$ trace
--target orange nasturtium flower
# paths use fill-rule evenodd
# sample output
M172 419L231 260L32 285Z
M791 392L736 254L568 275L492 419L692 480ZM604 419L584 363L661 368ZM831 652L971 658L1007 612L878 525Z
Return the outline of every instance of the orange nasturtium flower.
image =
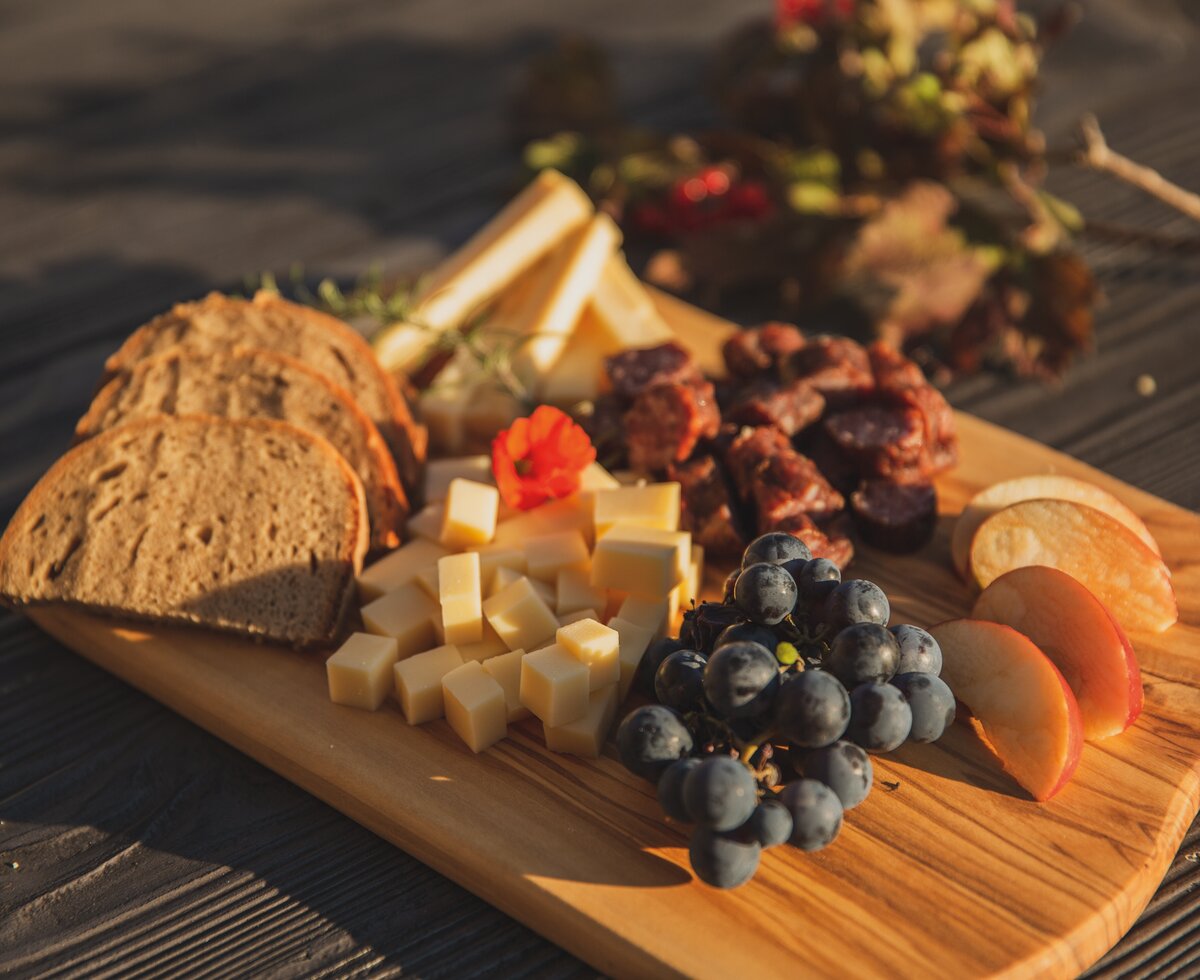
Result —
M584 430L565 413L551 406L541 405L529 417L516 419L509 429L499 432L492 444L492 466L499 492L506 504L516 509L526 510L552 499L568 496L578 490L582 472L595 458L595 450Z

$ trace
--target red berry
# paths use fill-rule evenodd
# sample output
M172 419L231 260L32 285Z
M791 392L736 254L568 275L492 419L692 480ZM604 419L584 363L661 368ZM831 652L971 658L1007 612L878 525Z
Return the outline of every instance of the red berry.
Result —
M728 174L722 169L714 166L705 168L698 176L702 180L709 195L716 196L724 195L730 189L730 182Z
M765 187L760 181L748 180L734 185L731 190L728 198L730 210L734 216L755 219L763 217L772 210L772 203Z

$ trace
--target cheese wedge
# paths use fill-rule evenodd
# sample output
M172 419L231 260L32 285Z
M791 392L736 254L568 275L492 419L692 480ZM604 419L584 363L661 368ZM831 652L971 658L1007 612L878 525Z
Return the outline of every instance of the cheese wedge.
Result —
M623 254L617 253L608 258L589 306L604 354L610 354L622 349L656 346L675 339L673 332L659 313L655 303L629 266Z
M542 377L537 394L540 401L566 409L583 402L594 401L603 389L606 379L604 359L612 351L591 310L586 307L566 346L548 374Z

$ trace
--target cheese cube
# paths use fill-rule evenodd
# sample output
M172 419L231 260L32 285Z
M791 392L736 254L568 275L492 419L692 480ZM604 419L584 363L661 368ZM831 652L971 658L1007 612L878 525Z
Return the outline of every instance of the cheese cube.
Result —
M489 597L496 594L517 580L529 578L521 571L503 566L495 570ZM551 610L556 606L556 598L555 589L549 584L538 580L528 579L533 588Z
M586 758L598 758L615 720L619 694L614 684L590 693L587 712L578 720L557 726L543 725L543 732L547 748L556 752L570 754Z
M361 610L361 616L367 633L393 638L397 647L397 658L405 658L430 647L435 639L434 619L440 617L440 611L436 603L413 582L388 593L370 603Z
M483 623L481 605L480 563L478 553L464 553L442 557L438 562L438 583L445 643L454 645L480 642L483 638Z
M669 597L670 603L668 621L672 624L679 609L688 610L696 600L698 600L703 579L703 547L694 544L691 551L691 559L687 576L676 588Z
M396 694L406 719L410 725L421 724L442 717L444 710L442 683L444 676L463 662L458 650L452 645L445 645L418 654L396 663L393 668Z
M621 702L625 699L634 680L638 668L647 649L654 639L653 631L618 616L610 620L608 625L619 634L619 656L620 668L619 695Z
M561 569L557 577L556 612L559 616L582 609L591 608L602 608L606 605L607 597L605 590L591 586L589 573L580 569Z
M557 617L560 627L586 619L593 619L600 621L600 614L594 609L589 608L568 613Z
M478 753L496 743L507 735L507 708L504 691L499 682L475 662L466 662L445 674L442 683L445 716L450 726L474 752Z
M558 628L558 624L549 606L538 593L533 583L523 576L483 602L483 610L488 622L510 650L535 648L551 639Z
M591 563L586 542L582 533L576 530L547 535L526 542L525 549L528 577L548 582L555 582L560 571L573 569L586 571Z
M662 318L649 294L633 272L623 254L617 253L609 258L601 274L600 280L590 302L590 308L612 351L628 348L655 346L676 339L674 332Z
M483 623L483 637L480 642L458 645L458 650L464 662L471 661L484 661L498 655L508 652L509 648L485 619Z
M486 544L491 540L495 532L499 499L499 493L496 487L460 478L451 481L448 494L444 504L444 514L439 540L446 548L459 549Z
M514 723L530 716L529 710L522 705L520 699L520 687L521 663L525 655L525 650L517 649L486 660L482 664L483 669L499 683L504 692L508 723Z
M354 632L326 662L330 698L334 703L372 710L378 709L389 692L392 669L398 658L397 645L395 638Z
M418 538L424 539L440 545L439 540L444 519L445 511L444 503L436 503L424 507L421 511L409 518L406 527L409 534Z
M589 542L593 539L593 506L591 492L575 494L534 507L498 524L493 542L499 544L521 547L529 540L551 534L573 530L580 531Z
M438 567L436 561L422 569L415 577L414 583L436 602L440 601L440 597Z
M634 595L649 597L666 597L686 576L690 560L691 536L686 532L676 532L618 524L598 539L592 559L591 582L597 587L619 589Z
M502 567L516 572L520 575L524 575L526 568L526 557L523 549L504 545L490 545L474 549L480 556L481 580L484 586L485 593L490 594L494 589L495 575L497 570Z
M602 466L597 462L593 461L586 466L580 476L580 491L584 492L615 488L621 485L619 481Z
M629 596L622 603L617 613L619 617L651 631L656 638L664 636L669 623L670 603L669 598L647 599L635 596Z
M365 603L411 582L419 571L449 552L439 544L423 539L415 539L390 553L363 570L357 580L359 601Z
M595 533L601 538L616 524L653 528L666 531L678 531L681 502L681 485L676 482L665 482L595 491L593 496Z
M586 619L559 628L556 633L556 643L589 667L589 688L593 691L618 683L619 677L619 633L594 619Z
M494 484L491 456L486 453L472 456L454 457L427 461L426 467L424 499L426 503L440 502L446 498L452 480L462 478L485 484Z
M521 703L547 725L557 726L578 720L588 712L590 686L588 666L556 644L526 654L521 663L520 695Z

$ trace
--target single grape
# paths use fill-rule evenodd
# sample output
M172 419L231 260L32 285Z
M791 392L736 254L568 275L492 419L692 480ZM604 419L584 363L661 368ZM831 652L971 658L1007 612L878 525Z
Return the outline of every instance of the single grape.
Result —
M792 578L781 566L763 563L758 563L743 568L735 586L735 601L740 610L753 622L769 626L777 624L792 612L797 598L796 585Z
M724 889L735 888L750 880L757 869L762 848L757 842L740 840L704 827L697 827L693 832L689 845L689 858L693 871L700 880L713 887Z
M925 630L912 625L905 624L892 627L891 631L896 638L900 652L900 658L896 673L920 672L935 675L940 675L943 660L941 650L935 638Z
M686 809L683 798L683 786L688 774L700 765L702 760L695 757L688 757L672 763L663 771L658 781L657 794L660 805L667 816L680 822L691 823L691 818Z
M692 736L681 717L670 708L660 705L648 705L636 709L625 717L618 729L616 740L620 759L628 770L653 782L657 780L662 771L673 762L689 755L693 746Z
M648 699L657 697L655 688L657 671L662 662L671 654L687 647L681 639L663 637L652 642L644 653L635 673L635 688Z
M708 660L697 651L680 649L670 654L663 660L655 674L655 694L660 703L681 712L693 710L700 706L704 695L703 671Z
M801 620L812 629L824 622L826 601L840 583L832 580L813 582L806 594L798 595L797 602L793 612L793 619Z
M801 850L810 851L819 850L832 842L840 830L843 819L843 807L836 794L828 786L814 779L806 778L789 783L778 797L791 815L794 827L788 842Z
M894 635L883 626L873 623L857 623L841 630L834 638L824 662L824 667L833 674L849 689L869 681L886 684L896 673L900 657L899 646Z
M725 628L719 635L714 644L714 650L734 642L752 642L759 643L773 653L778 643L778 638L774 630L769 627L749 622L740 622Z
M846 737L869 752L890 752L900 746L910 734L913 716L909 705L898 688L892 685L867 682L860 685L851 692L851 717Z
M685 808L692 820L701 826L720 831L732 831L747 821L757 805L757 784L753 774L746 765L728 756L715 755L703 760L701 765L689 771L683 783L683 799Z
M884 592L874 583L860 579L852 579L843 582L833 589L825 603L824 610L825 623L836 632L856 623L874 623L886 625L890 616L890 605Z
M826 558L817 558L808 560L795 560L787 562L784 566L794 578L800 595L807 597L812 593L816 584L827 581L837 583L841 583L841 571L835 563Z
M723 587L723 602L731 604L734 600L734 588L741 568L735 568L726 577Z
M776 646L775 652L777 662L782 666L787 667L799 662L800 658L800 653L796 646L791 642L783 641Z
M951 689L941 678L929 673L909 672L900 674L891 682L902 694L910 707L912 718L909 739L915 742L926 743L938 740L956 717L956 702Z
M761 563L780 565L787 561L799 559L806 560L811 558L811 552L805 543L790 533L784 532L768 532L753 540L744 551L741 566L743 570L754 564Z
M791 836L793 823L790 811L778 799L768 796L756 808L746 825L746 829L750 837L755 840L765 849L780 845L787 842Z
M759 644L751 642L738 642L719 647L709 658L704 673L704 689L709 705L718 716L724 719L755 719L767 714L780 681L777 662L772 652Z
M815 748L833 743L845 733L850 717L851 704L846 689L832 674L820 669L813 669L789 676L781 685L775 697L773 718L775 732L792 744L804 748Z
M840 800L844 809L849 810L861 803L869 794L873 780L873 768L870 758L864 750L851 742L842 740L828 746L810 751L803 756L803 771L805 776L819 781L830 787Z

